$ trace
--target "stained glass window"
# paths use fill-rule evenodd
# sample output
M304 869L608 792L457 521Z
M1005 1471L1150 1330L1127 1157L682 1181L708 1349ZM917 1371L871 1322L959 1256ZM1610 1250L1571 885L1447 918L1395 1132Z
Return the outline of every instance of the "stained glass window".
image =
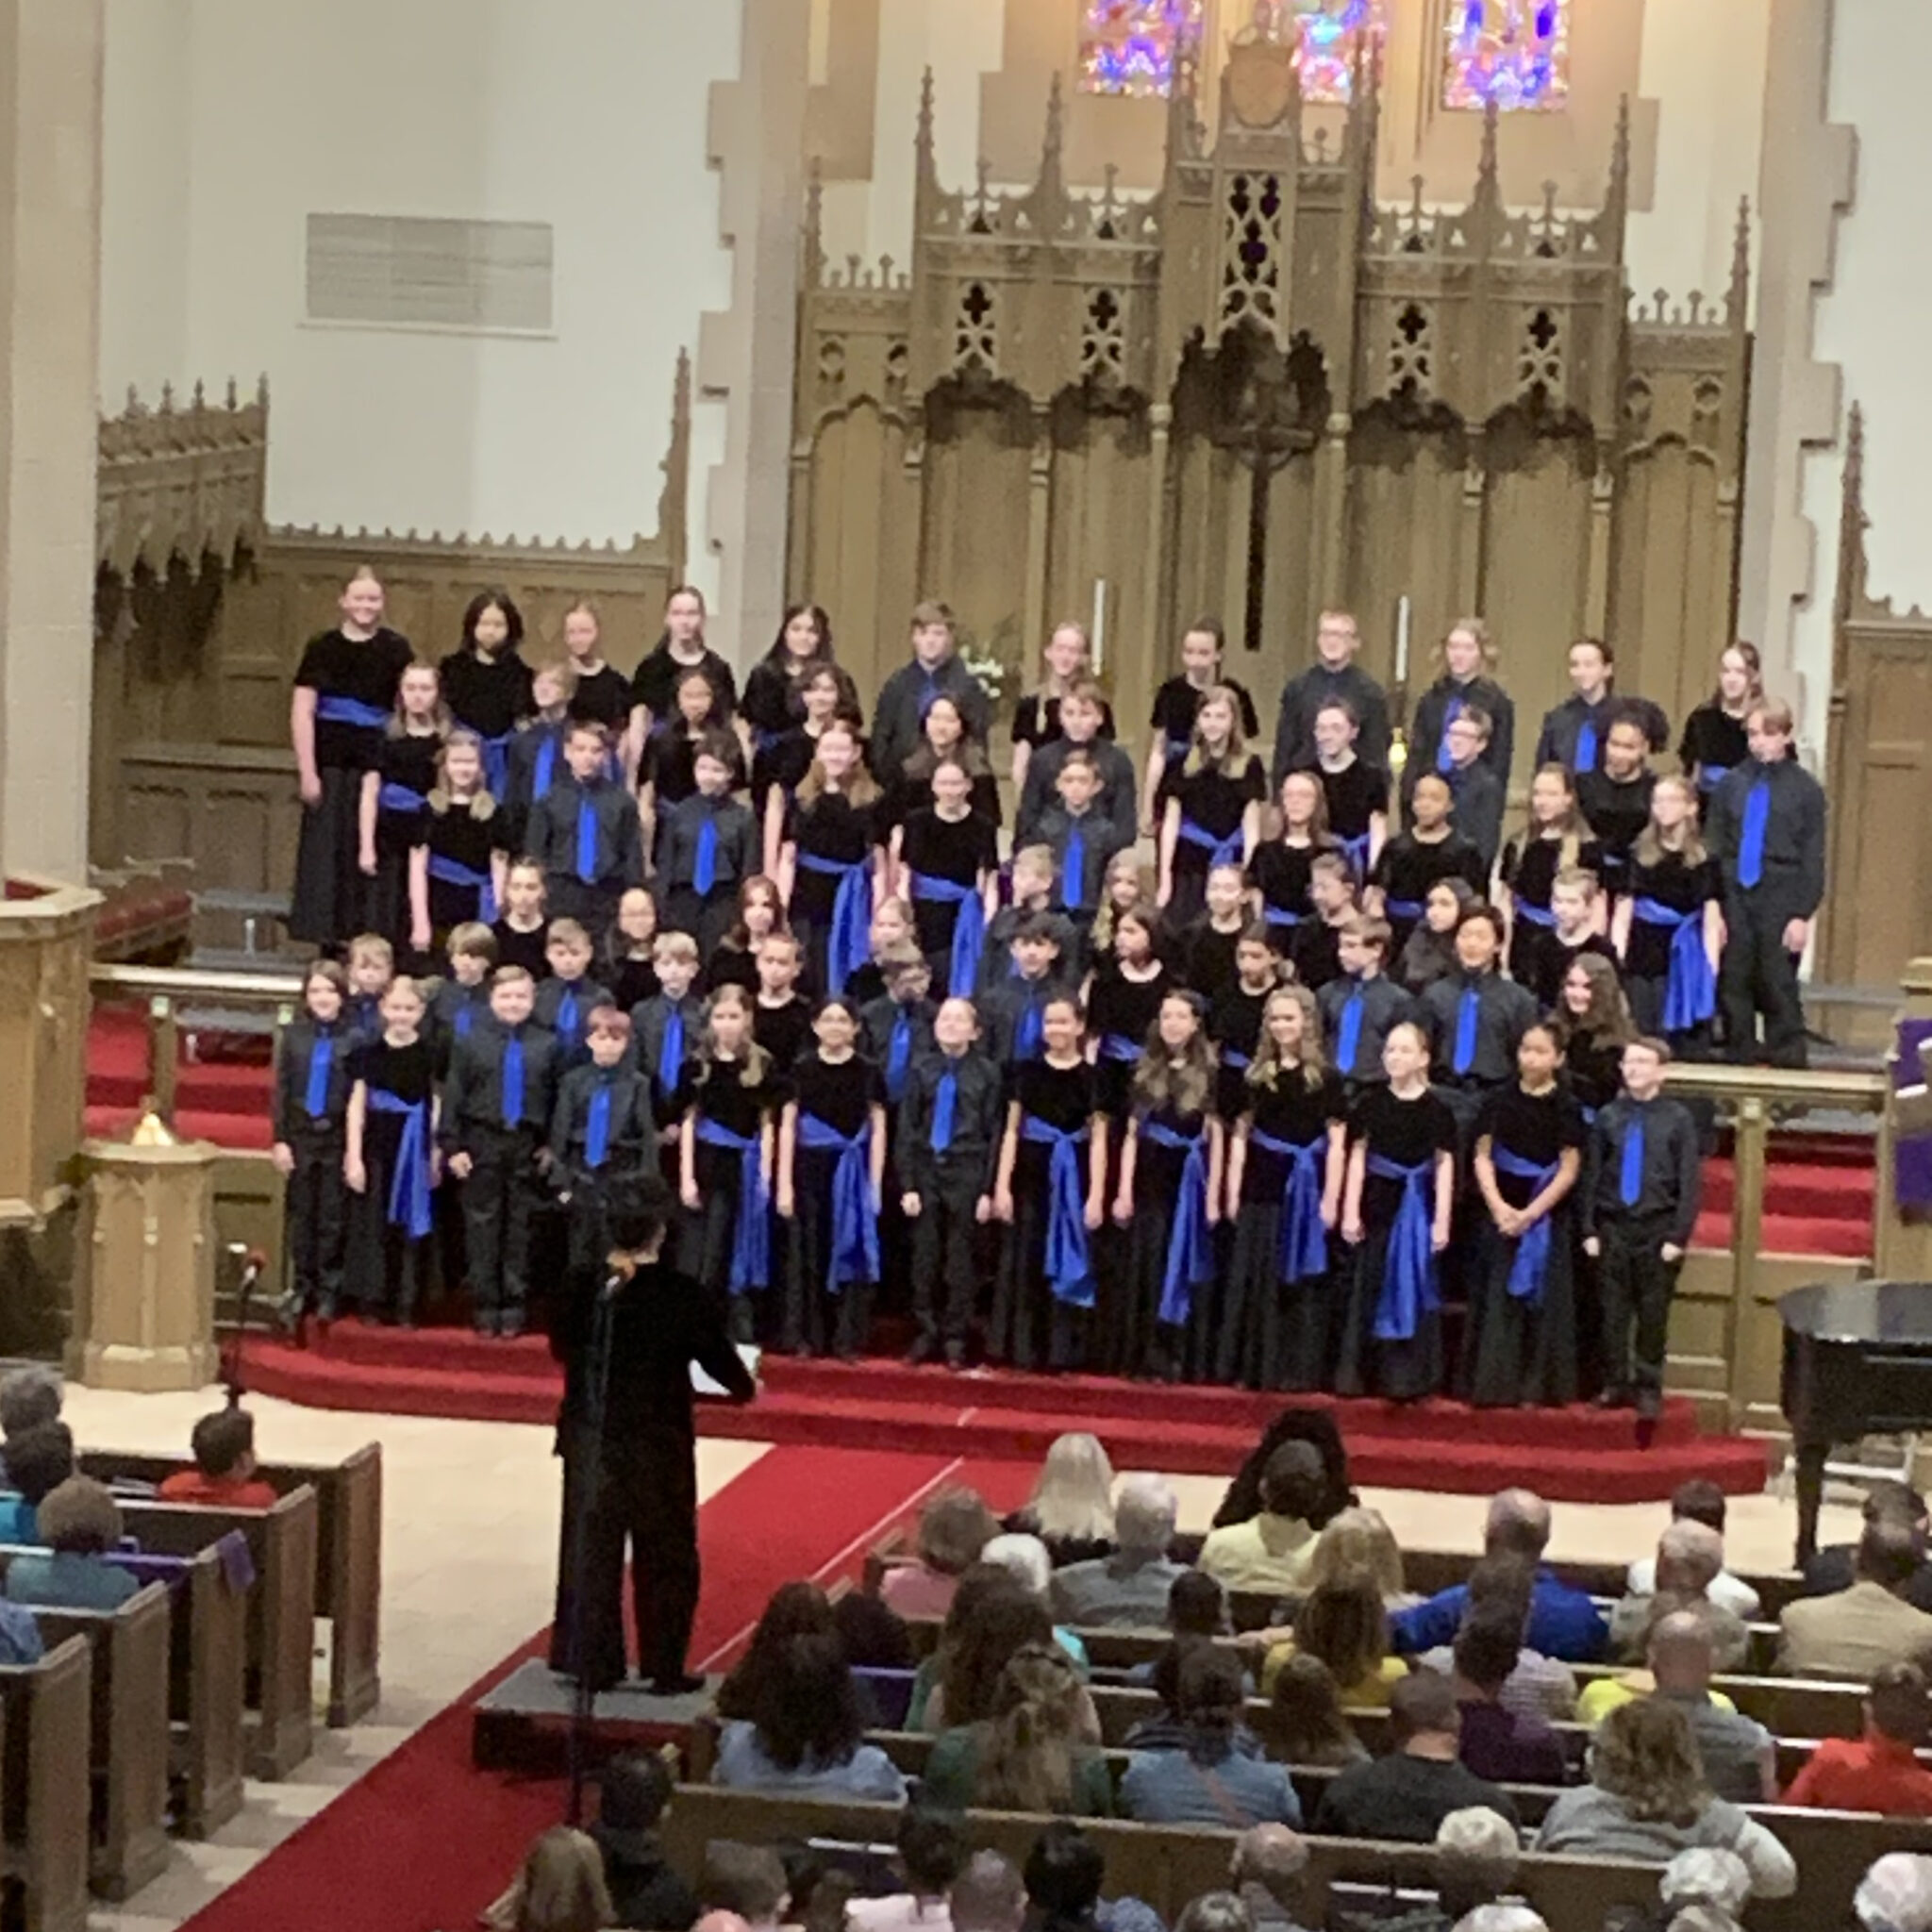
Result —
M1569 38L1571 0L1447 0L1446 56L1442 102L1446 108L1481 110L1492 100L1501 110L1553 108L1566 104L1569 88Z
M1177 53L1200 45L1207 0L1087 0L1083 12L1080 85L1083 92L1101 94L1165 97L1171 93Z
M1345 106L1351 100L1353 70L1357 49L1372 39L1378 42L1384 30L1384 0L1321 0L1297 19L1298 48L1297 58L1303 98L1310 103Z

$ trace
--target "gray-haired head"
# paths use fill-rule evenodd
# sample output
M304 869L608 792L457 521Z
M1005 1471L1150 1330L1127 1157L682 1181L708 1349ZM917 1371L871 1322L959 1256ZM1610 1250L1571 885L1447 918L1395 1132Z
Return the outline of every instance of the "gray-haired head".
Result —
M1174 1490L1163 1478L1146 1474L1126 1477L1115 1499L1115 1538L1123 1554L1148 1557L1163 1556L1173 1541L1177 1519L1177 1500Z
M1043 1542L1038 1537L1019 1532L1006 1532L995 1536L987 1542L980 1554L980 1562L1003 1569L1032 1594L1044 1599L1050 1588L1052 1571L1051 1558Z
M1710 1906L1735 1918L1752 1895L1752 1882L1749 1869L1736 1852L1721 1847L1696 1847L1678 1853L1666 1866L1659 1883L1659 1899L1667 1907Z
M1879 1857L1866 1872L1855 1894L1854 1908L1861 1932L1932 1932L1932 1857L1922 1854L1891 1853Z
M1433 1873L1446 1907L1467 1910L1493 1900L1513 1882L1521 1858L1521 1842L1517 1828L1499 1813L1486 1807L1466 1807L1445 1815L1434 1839Z
M24 1429L58 1421L61 1413L64 1392L62 1380L55 1369L40 1364L30 1364L9 1374L0 1383L0 1434L9 1438Z
M1175 1922L1175 1932L1255 1932L1254 1920L1242 1899L1232 1890L1216 1890L1200 1895L1187 1905Z
M1272 1823L1249 1827L1238 1837L1230 1862L1230 1886L1257 1885L1294 1918L1311 1857L1308 1845L1299 1833L1283 1824Z
M1453 1932L1550 1932L1547 1922L1527 1905L1491 1903L1477 1907L1456 1922Z

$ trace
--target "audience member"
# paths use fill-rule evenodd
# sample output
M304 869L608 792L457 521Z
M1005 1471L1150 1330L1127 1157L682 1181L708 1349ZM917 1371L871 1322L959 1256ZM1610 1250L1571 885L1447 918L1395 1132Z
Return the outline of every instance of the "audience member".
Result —
M233 1407L212 1412L196 1421L190 1441L196 1468L178 1472L163 1479L157 1493L166 1502L241 1509L272 1509L278 1499L273 1485L256 1475L254 1416L242 1408Z
M5 1438L5 1461L0 1470L8 1483L14 1483L10 1460L13 1440L25 1431L59 1422L64 1396L62 1381L55 1370L41 1364L28 1364L10 1373L0 1383L0 1436Z
M1295 1830L1278 1823L1249 1826L1239 1835L1230 1861L1229 1883L1244 1903L1257 1932L1309 1932L1306 1923L1312 1915L1307 1881L1310 1855L1308 1845Z
M1798 1676L1868 1678L1888 1661L1932 1661L1932 1615L1912 1607L1901 1595L1922 1560L1920 1546L1911 1529L1894 1518L1868 1523L1858 1545L1855 1579L1848 1588L1829 1596L1806 1598L1788 1605L1782 1614L1778 1669Z
M1436 1895L1407 1907L1370 1918L1349 1915L1344 1922L1349 1932L1450 1932L1470 1915L1491 1907L1513 1885L1522 1856L1518 1830L1500 1814L1479 1806L1448 1813L1435 1832L1430 1864Z
M1390 1754L1339 1774L1324 1793L1315 1820L1316 1831L1328 1835L1429 1843L1449 1813L1472 1807L1487 1807L1514 1823L1514 1805L1501 1790L1478 1778L1459 1761L1459 1711L1450 1681L1431 1672L1407 1676L1391 1693Z
M113 1610L136 1593L139 1585L129 1571L108 1560L108 1555L119 1545L123 1532L121 1512L105 1486L86 1476L71 1476L49 1492L38 1507L38 1525L46 1552L30 1551L13 1558L6 1573L6 1595L13 1601L42 1607Z
M1546 1815L1536 1840L1539 1850L1590 1857L1664 1860L1694 1845L1735 1850L1751 1871L1755 1891L1767 1898L1789 1897L1797 1884L1795 1864L1776 1837L1735 1804L1714 1796L1705 1779L1690 1719L1680 1705L1648 1697L1620 1707L1607 1717L1592 1741L1590 1757L1591 1784L1557 1795Z
M1066 1623L1082 1625L1156 1627L1165 1619L1176 1581L1191 1573L1167 1556L1176 1528L1177 1501L1171 1486L1157 1476L1136 1475L1124 1482L1112 1518L1115 1547L1111 1555L1058 1568L1052 1579L1052 1601L1056 1614Z
M1831 1739L1821 1740L1782 1800L1789 1806L1874 1812L1894 1816L1932 1817L1932 1773L1915 1756L1932 1734L1932 1707L1924 1670L1913 1662L1885 1664L1874 1674L1864 1706L1864 1735L1859 1740Z
M834 1631L833 1608L824 1591L813 1583L796 1580L780 1586L771 1595L742 1656L720 1685L715 1701L716 1713L723 1719L752 1719L763 1701L766 1684L785 1645L797 1636L824 1636Z
M1516 1666L1504 1685L1501 1701L1505 1707L1524 1716L1565 1722L1575 1716L1578 1699L1577 1674L1568 1665L1520 1642ZM1518 1553L1503 1552L1482 1557L1471 1570L1463 1620L1476 1614L1491 1618L1513 1617L1520 1632L1527 1629L1536 1566ZM1444 1643L1416 1657L1416 1666L1450 1675L1454 1669L1453 1644Z
M1289 1441L1305 1441L1315 1448L1322 1460L1325 1478L1316 1514L1308 1520L1318 1531L1341 1511L1355 1505L1357 1500L1349 1485L1346 1453L1339 1424L1330 1410L1291 1406L1279 1412L1236 1475L1217 1510L1212 1527L1219 1529L1248 1522L1261 1509L1261 1477L1275 1450Z
M0 1497L0 1543L33 1545L42 1541L37 1516L39 1506L50 1491L76 1473L72 1432L66 1424L57 1420L23 1427L6 1441L7 1474L17 1494Z
M1321 1510L1328 1487L1328 1477L1318 1450L1307 1441L1286 1441L1271 1455L1261 1476L1259 1511L1247 1521L1210 1531L1201 1549L1197 1566L1229 1591L1292 1595L1304 1589L1317 1534L1310 1519Z
M1516 1555L1528 1560L1534 1573L1526 1636L1528 1646L1544 1655L1572 1662L1596 1661L1602 1657L1607 1638L1606 1623L1588 1593L1562 1583L1541 1560L1553 1526L1548 1504L1529 1491L1515 1488L1496 1495L1490 1505L1484 1534L1485 1554ZM1452 1643L1466 1606L1468 1586L1453 1586L1392 1619L1393 1648L1410 1655Z
M1377 1509L1355 1504L1337 1514L1321 1528L1310 1565L1308 1582L1310 1589L1343 1574L1365 1571L1373 1576L1390 1613L1413 1607L1423 1599L1407 1588L1400 1549L1391 1526Z
M1666 1866L1658 1883L1659 1901L1669 1919L1669 1932L1740 1932L1739 1922L1753 1890L1750 1870L1734 1851L1713 1847L1697 1847L1676 1854ZM1686 1921L1686 1915L1696 1911L1710 1915L1707 1921Z
M973 1855L949 1890L948 1905L952 1932L1020 1932L1026 1915L1027 1890L1020 1874L1008 1858L994 1851L981 1850Z
M1198 1640L1180 1666L1178 1690L1180 1735L1172 1747L1135 1750L1120 1789L1124 1810L1141 1823L1268 1824L1300 1824L1300 1807L1285 1766L1243 1754L1236 1742L1241 1724L1244 1686L1241 1665L1233 1651Z
M599 1774L599 1816L589 1831L602 1857L604 1876L612 1907L611 1924L637 1932L688 1932L698 1916L697 1901L690 1888L667 1861L657 1828L673 1792L673 1775L663 1757L654 1752L631 1752L611 1759Z
M1547 1923L1533 1907L1518 1903L1500 1903L1480 1907L1456 1923L1451 1932L1552 1932Z
M848 1591L832 1606L832 1623L848 1660L856 1669L911 1671L917 1660L907 1623L877 1597L863 1591Z
M961 1579L959 1591L942 1627L935 1655L920 1665L908 1719L910 1727L933 1732L990 1717L999 1673L1022 1645L1053 1641L1053 1624L1046 1607L1008 1573L989 1565L976 1565Z
M1267 1732L1280 1760L1296 1765L1341 1769L1366 1760L1368 1753L1349 1724L1332 1674L1319 1657L1298 1652L1285 1660L1276 1674L1271 1694Z
M1520 1625L1513 1614L1487 1615L1474 1611L1466 1617L1453 1647L1454 1686L1461 1715L1459 1754L1464 1764L1478 1776L1498 1783L1562 1784L1570 1774L1561 1739L1541 1716L1519 1714L1502 1702L1502 1690L1515 1667L1519 1649Z
M560 1824L545 1830L532 1842L508 1890L485 1912L485 1922L501 1932L604 1932L619 1924L606 1884L601 1855L595 1842L584 1833Z
M999 1674L988 1718L948 1728L933 1742L922 1786L928 1802L963 1809L974 1807L1105 1817L1112 1812L1112 1790L1106 1760L1096 1748L1099 1731L1091 1702L1070 1658L1056 1643L1032 1642L1014 1653Z
M705 1848L697 1891L707 1917L720 1913L735 1915L752 1932L775 1932L791 1907L790 1887L785 1867L777 1852L769 1847L714 1839ZM694 1932L704 1932L707 1919L701 1918Z
M1027 1857L1024 1872L1032 1932L1093 1932L1105 1874L1105 1858L1099 1847L1071 1821L1059 1820L1048 1824L1041 1833Z
M1256 1932L1255 1923L1244 1900L1234 1891L1219 1890L1202 1894L1188 1903L1175 1922L1174 1932Z
M1347 1572L1317 1585L1302 1603L1294 1622L1292 1639L1269 1648L1261 1677L1264 1691L1271 1692L1276 1675L1291 1657L1301 1653L1317 1657L1326 1665L1344 1706L1386 1708L1393 1686L1409 1674L1407 1662L1388 1654L1388 1617L1374 1578L1365 1571Z
M1692 1478L1678 1486L1671 1500L1672 1520L1701 1523L1723 1538L1726 1526L1727 1502L1724 1490L1708 1479ZM1758 1617L1761 1607L1759 1594L1752 1586L1722 1568L1707 1591L1711 1600L1748 1624ZM1627 1572L1626 1591L1633 1597L1654 1595L1658 1588L1655 1557L1633 1560ZM1850 1580L1848 1565L1845 1582Z
M1721 1536L1707 1524L1685 1517L1673 1521L1660 1537L1653 1568L1654 1590L1648 1594L1627 1594L1613 1607L1610 1618L1609 1651L1612 1657L1624 1661L1644 1656L1657 1599L1667 1595L1707 1605L1710 1614L1707 1621L1721 1671L1741 1669L1748 1650L1748 1632L1738 1613L1716 1604L1709 1592L1723 1570L1724 1549Z
M864 1726L856 1687L838 1639L829 1633L787 1639L760 1676L751 1716L726 1722L722 1728L712 1780L728 1787L899 1803L906 1797L906 1779L879 1746L862 1741Z
M982 1499L974 1491L955 1490L942 1492L927 1504L921 1517L917 1536L917 1562L893 1566L886 1571L879 1591L887 1605L903 1618L943 1618L949 1609L960 1577L978 1558L987 1542L999 1532L999 1524Z
M949 1897L966 1864L968 1847L960 1817L924 1802L910 1804L900 1818L896 1842L899 1866L906 1880L906 1890L882 1897L852 1900L847 1916L854 1932L954 1932Z
M1046 1545L1054 1566L1088 1562L1108 1555L1115 1537L1114 1472L1103 1445L1093 1434L1081 1432L1062 1434L1050 1445L1028 1504L1007 1519L1004 1528L1037 1536Z
M1716 1796L1740 1804L1773 1803L1776 1798L1775 1744L1769 1731L1761 1724L1713 1699L1709 1683L1717 1663L1711 1624L1724 1612L1701 1599L1658 1618L1649 1634L1647 1658L1656 1687L1653 1697L1681 1707L1689 1720L1707 1783Z
M1051 1612L1052 1563L1047 1548L1040 1539L1027 1533L1007 1531L989 1541L980 1557L981 1564L1004 1571ZM1069 1626L1057 1624L1053 1635L1085 1676L1089 1662L1084 1642Z
M1932 1932L1932 1855L1893 1853L1882 1856L1868 1869L1854 1896L1854 1910L1861 1932Z
M1871 1485L1862 1507L1863 1524L1867 1526L1881 1520L1900 1522L1910 1530L1920 1553L1920 1563L1901 1594L1911 1607L1932 1613L1932 1561L1926 1558L1928 1530L1932 1530L1925 1499L1918 1491L1894 1480L1879 1480ZM1819 1549L1802 1567L1807 1595L1826 1595L1847 1590L1855 1580L1857 1544L1837 1544Z

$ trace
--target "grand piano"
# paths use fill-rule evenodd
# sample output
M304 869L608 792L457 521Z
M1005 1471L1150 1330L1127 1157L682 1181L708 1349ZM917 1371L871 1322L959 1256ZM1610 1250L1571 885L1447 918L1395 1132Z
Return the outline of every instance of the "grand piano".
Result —
M1777 1305L1784 1327L1780 1402L1794 1437L1799 1523L1796 1559L1801 1566L1814 1552L1825 1466L1832 1445L1866 1435L1932 1429L1932 1282L1859 1282L1808 1286L1787 1293Z

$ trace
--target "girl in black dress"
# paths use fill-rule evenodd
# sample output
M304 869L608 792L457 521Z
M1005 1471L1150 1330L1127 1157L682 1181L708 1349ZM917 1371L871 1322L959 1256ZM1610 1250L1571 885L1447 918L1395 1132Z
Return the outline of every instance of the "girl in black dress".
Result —
M1634 716L1617 716L1607 725L1600 768L1579 775L1575 783L1579 808L1601 850L1600 883L1612 903L1624 892L1630 851L1649 818L1651 796L1656 778L1648 764L1648 743L1641 722Z
M1294 930L1314 914L1309 889L1312 859L1336 844L1328 826L1326 795L1315 774L1293 771L1283 779L1278 805L1279 831L1256 847L1249 863L1249 880L1260 896L1262 919L1278 933L1284 953L1289 949Z
M1245 873L1240 864L1217 864L1208 872L1205 891L1206 908L1202 915L1174 936L1176 962L1184 985L1201 997L1205 1009L1236 980L1236 951L1252 917Z
M695 762L700 744L728 744L732 752L732 790L742 782L736 735L724 721L720 693L708 672L701 667L681 672L674 687L674 713L654 726L643 745L638 772L638 793L645 851L655 855L658 847L658 833L675 806L696 793Z
M1382 1058L1388 1082L1367 1086L1353 1106L1341 1221L1343 1240L1356 1251L1341 1311L1334 1385L1336 1393L1413 1400L1437 1392L1444 1379L1438 1259L1448 1244L1453 1215L1457 1131L1454 1113L1429 1088L1430 1046L1424 1029L1413 1022L1400 1022L1389 1031Z
M1407 991L1419 995L1435 980L1451 976L1460 969L1456 949L1456 934L1465 909L1479 898L1465 879L1451 876L1431 887L1425 899L1424 920L1414 928L1402 953L1395 976Z
M1076 685L1094 678L1091 643L1085 626L1073 620L1057 625L1043 651L1040 684L1019 700L1012 728L1012 790L1016 799L1023 795L1028 764L1035 750L1060 740L1059 708L1061 699ZM1111 706L1102 701L1099 737L1109 741L1116 736Z
M1241 731L1249 741L1258 737L1259 725L1252 697L1239 682L1224 675L1224 631L1218 620L1203 617L1189 627L1180 643L1181 671L1164 681L1157 692L1152 709L1151 733L1142 796L1142 830L1158 834L1170 781L1188 756L1200 708L1210 690L1221 689L1235 694Z
M1552 761L1538 771L1531 784L1527 826L1506 845L1498 869L1499 901L1508 923L1507 958L1510 976L1532 989L1539 981L1543 938L1556 924L1550 900L1557 872L1569 869L1600 870L1601 851L1583 819L1575 796L1574 782L1566 767Z
M409 927L409 854L419 839L422 816L437 777L437 759L451 724L435 667L418 661L402 674L394 713L385 730L375 766L363 775L358 816L358 862L369 886L363 929L385 936L399 950L407 943Z
M857 696L846 675L836 666L823 665L806 674L796 688L803 717L754 757L750 799L763 831L766 870L775 876L791 806L816 756L819 740L835 720L849 724L863 748L862 722Z
M939 761L930 777L935 803L915 811L891 832L891 865L893 881L910 898L919 944L931 963L936 985L944 985L950 997L974 998L978 985L985 926L997 909L997 832L994 824L971 805L972 780L961 762L950 758Z
M1216 1109L1224 1123L1231 1124L1241 1113L1246 1099L1246 1079L1259 1048L1268 999L1281 983L1283 962L1270 931L1260 921L1252 921L1239 933L1230 980L1207 999L1208 1036L1216 1055L1218 1068Z
M755 996L761 986L757 955L761 941L772 935L791 933L782 894L776 880L758 874L742 880L738 888L736 919L705 961L701 974L701 986L708 994L726 986L735 986Z
M1090 959L1095 971L1114 952L1119 920L1129 910L1140 911L1154 927L1158 952L1161 935L1155 879L1134 850L1129 849L1114 854L1104 873L1101 899L1090 938Z
M1707 1058L1716 1006L1716 975L1724 941L1721 875L1698 831L1690 780L1669 775L1658 779L1653 791L1650 821L1633 846L1628 891L1616 907L1611 936L1624 969L1625 990L1639 1031L1666 1038L1679 1058Z
M491 589L474 596L464 613L461 642L439 665L442 693L455 724L474 732L481 742L487 788L497 799L508 795L508 755L518 723L533 711L531 671L520 655L525 620L507 591Z
M1693 784L1701 800L1707 800L1728 771L1750 758L1746 723L1750 710L1763 699L1761 659L1756 644L1740 640L1721 655L1716 690L1711 698L1687 714L1678 751L1681 769Z
M1094 1071L1084 1057L1080 1010L1073 995L1055 995L1042 1009L1043 1056L1018 1067L1000 1149L993 1198L993 1215L1005 1230L987 1344L989 1359L1019 1368L1075 1369L1086 1365L1096 1293L1093 1238L1103 1224L1108 1135L1107 1116L1098 1109Z
M566 611L563 622L563 644L574 682L567 698L568 715L574 721L595 722L605 726L614 744L621 744L627 728L630 709L630 680L605 660L601 651L601 620L596 606L588 599L579 599ZM622 776L622 751L613 758L613 776Z
M943 692L932 700L922 724L922 742L906 758L885 803L889 825L900 826L916 811L936 802L933 780L939 763L948 760L959 764L970 779L970 801L974 809L996 829L1003 824L998 787L982 747L974 737L958 704Z
M605 978L611 991L613 1005L628 1015L638 1005L656 997L661 989L654 962L654 948L658 927L658 915L655 899L647 887L628 888L620 898L615 924L607 941Z
M1124 1119L1129 1107L1133 1069L1141 1058L1162 1000L1174 982L1156 950L1156 925L1148 912L1128 908L1114 923L1110 952L1097 963L1091 979L1088 1011L1091 1048L1097 1073L1098 1108L1117 1123Z
M1588 1132L1577 1101L1557 1083L1562 1056L1554 1024L1542 1021L1527 1028L1518 1048L1518 1082L1487 1096L1478 1118L1473 1169L1486 1213L1480 1223L1461 1370L1465 1396L1476 1406L1567 1405L1579 1395L1579 1341L1571 1200L1579 1176Z
M1427 771L1417 780L1409 802L1410 826L1383 844L1370 874L1368 903L1391 927L1391 959L1397 958L1422 919L1430 891L1441 881L1453 878L1466 882L1474 894L1480 895L1488 882L1481 857L1474 843L1457 832L1452 823L1453 795L1445 778Z
M1321 705L1312 725L1317 756L1314 773L1325 795L1329 830L1348 854L1358 887L1369 879L1387 836L1389 784L1387 773L1365 763L1355 752L1360 724L1352 706L1338 699Z
M438 1109L434 1048L421 1034L425 1006L413 979L398 976L382 995L382 1035L353 1050L349 1060L352 1085L347 1112L344 1177L351 1196L347 1247L347 1275L367 1317L412 1327L433 1223L431 1191L438 1177L435 1148Z
M806 948L813 982L835 994L843 992L851 976L868 959L871 913L885 891L879 788L862 760L856 733L843 723L833 723L820 736L817 756L798 790L786 827L777 875L795 930Z
M886 1101L878 1070L858 1054L858 1014L848 1000L835 996L822 1004L811 1024L818 1047L802 1055L791 1070L779 1134L775 1208L789 1234L790 1252L781 1345L799 1356L830 1351L845 1360L855 1359L867 1335L872 1292L880 1278L879 1221L887 1150Z
M1637 1034L1613 962L1596 954L1577 956L1565 976L1554 1019L1564 1061L1564 1079L1582 1108L1586 1124L1622 1090L1622 1050Z
M1258 1048L1247 1074L1228 1155L1227 1214L1234 1228L1220 1329L1216 1380L1255 1389L1306 1391L1323 1387L1327 1376L1335 1316L1333 1266L1346 1164L1346 1107L1341 1081L1324 1060L1317 1004L1305 988L1284 987L1268 996Z
M441 749L438 781L429 793L410 858L410 942L419 963L427 966L440 959L454 926L470 921L493 925L505 891L508 860L507 822L485 785L481 747L473 733L454 729Z
M1246 752L1238 693L1226 685L1216 685L1204 695L1196 712L1192 741L1184 763L1170 769L1165 784L1159 844L1159 901L1171 929L1180 930L1201 913L1208 874L1215 864L1229 863L1244 867L1257 841L1266 784L1260 761Z
M747 675L740 708L752 735L754 755L768 751L783 734L804 721L803 684L815 670L834 665L831 624L824 610L813 603L795 603L785 609L778 633L766 654Z
M1212 1362L1216 1228L1224 1197L1224 1141L1216 1105L1216 1064L1198 998L1175 990L1164 997L1142 1058L1136 1068L1113 1206L1115 1224L1127 1232L1118 1307L1107 1323L1113 1368L1120 1373L1178 1382L1184 1374L1205 1379Z

